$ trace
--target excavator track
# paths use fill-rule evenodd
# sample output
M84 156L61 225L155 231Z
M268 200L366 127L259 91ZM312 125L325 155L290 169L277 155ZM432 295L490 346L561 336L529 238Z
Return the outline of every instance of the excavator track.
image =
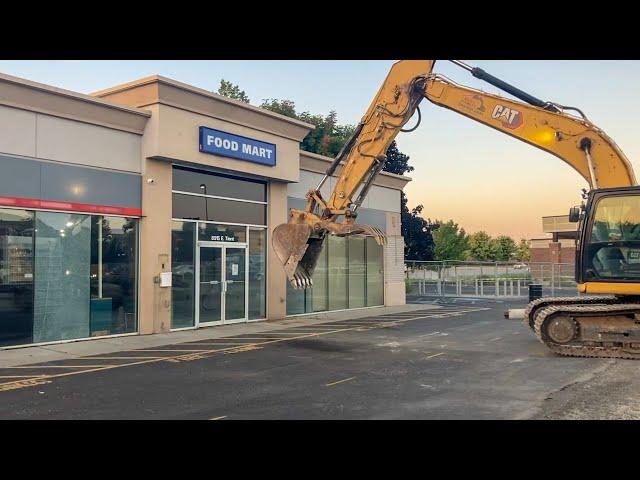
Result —
M542 309L552 305L578 305L602 303L607 304L617 303L618 301L617 297L610 295L602 295L600 296L589 296L545 297L539 298L530 302L525 309L523 322L524 321L533 331L536 314Z
M548 306L538 311L535 317L534 331L539 340L556 354L565 356L634 359L640 359L640 303L619 303L612 304L579 305L561 304Z

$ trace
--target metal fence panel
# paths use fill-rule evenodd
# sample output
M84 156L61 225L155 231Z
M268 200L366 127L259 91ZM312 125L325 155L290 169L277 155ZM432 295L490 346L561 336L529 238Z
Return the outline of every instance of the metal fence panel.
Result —
M405 279L407 295L457 296L498 297L528 297L528 285L535 283L542 284L545 295L576 295L576 287L573 264L558 264L535 262L525 264L508 262L424 261L405 260Z

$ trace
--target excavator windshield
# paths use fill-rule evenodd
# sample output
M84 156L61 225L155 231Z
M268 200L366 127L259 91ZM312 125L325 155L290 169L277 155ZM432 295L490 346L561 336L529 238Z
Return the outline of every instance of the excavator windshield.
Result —
M624 195L613 195L602 198L595 204L594 217L587 249L587 272L592 279L640 279L640 195Z

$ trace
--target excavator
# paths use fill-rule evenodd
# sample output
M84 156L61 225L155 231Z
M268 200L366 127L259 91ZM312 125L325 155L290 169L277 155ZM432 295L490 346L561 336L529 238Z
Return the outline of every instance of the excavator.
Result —
M381 246L386 242L384 232L378 227L356 223L357 211L376 177L384 168L387 149L398 133L414 131L422 120L419 106L423 98L511 136L558 157L579 173L590 187L582 190L582 204L570 209L569 220L578 223L575 270L578 295L570 297L543 297L530 302L525 310L525 321L538 339L556 354L570 356L640 359L640 193L631 164L617 145L578 108L541 100L479 68L457 60L450 61L476 77L516 98L508 98L463 86L433 71L436 60L402 60L394 64L354 133L336 157L317 186L308 191L305 210L291 209L287 223L275 227L272 237L272 245L293 288L302 289L313 287L312 277L326 235L344 236L355 235L373 236ZM327 200L319 192L325 182L335 174L335 186ZM410 128L404 127L417 112L416 124Z

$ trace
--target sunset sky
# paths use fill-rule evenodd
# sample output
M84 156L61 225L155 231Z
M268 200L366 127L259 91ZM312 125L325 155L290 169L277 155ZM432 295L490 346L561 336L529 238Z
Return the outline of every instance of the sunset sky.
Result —
M422 125L412 133L401 133L397 139L400 150L409 155L415 169L410 175L413 179L406 189L410 205L424 204L424 215L433 219L453 219L469 232L484 230L493 235L507 234L517 238L542 237L541 216L567 214L569 207L580 203L580 189L587 186L580 176L560 160L508 136L425 101L422 105ZM394 61L244 61L0 61L0 72L80 92L87 93L153 74L159 74L209 90L217 90L221 78L237 83L257 106L264 98L292 99L299 111L323 114L336 109L340 123L358 123ZM578 107L613 139L629 158L636 171L640 172L640 147L637 120L631 113L640 111L640 61L466 61L542 99ZM438 61L434 70L462 84L507 96L493 87L474 78L467 72L446 61Z

